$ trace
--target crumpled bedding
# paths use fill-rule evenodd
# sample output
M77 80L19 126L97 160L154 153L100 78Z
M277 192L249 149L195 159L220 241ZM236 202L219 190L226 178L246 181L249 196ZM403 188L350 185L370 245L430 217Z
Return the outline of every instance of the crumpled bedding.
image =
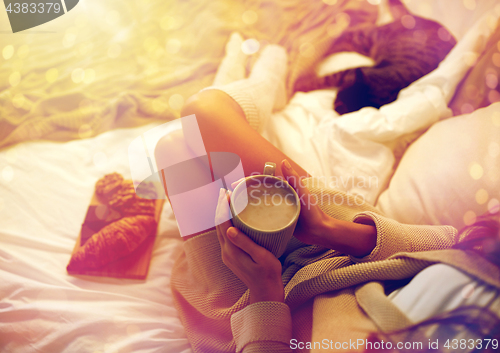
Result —
M229 0L145 1L83 0L72 10L60 18L38 27L11 35L6 14L2 24L2 53L4 59L0 63L0 148L27 140L44 139L62 141L90 137L114 128L137 126L157 120L167 121L178 117L184 100L201 89L210 85L224 52L224 46L231 32L238 31L246 38L281 44L287 48L290 58L290 83L302 72L311 68L327 47L346 26L346 18L351 29L375 22L378 8L364 2L344 0L325 2L320 1L256 0L233 1Z
M448 105L453 96L458 85L478 58L484 51L489 38L494 32L500 13L491 11L480 17L441 63L437 69L413 83L401 91L397 100L380 108L366 107L358 111L340 116L331 108L336 92L331 90L323 90L306 93L297 93L283 111L277 113L270 119L263 135L286 154L290 156L309 173L320 178L328 186L356 195L372 204L376 204L379 195L387 186L406 148L436 122L452 117L452 112ZM354 60L349 57L344 60L349 64Z

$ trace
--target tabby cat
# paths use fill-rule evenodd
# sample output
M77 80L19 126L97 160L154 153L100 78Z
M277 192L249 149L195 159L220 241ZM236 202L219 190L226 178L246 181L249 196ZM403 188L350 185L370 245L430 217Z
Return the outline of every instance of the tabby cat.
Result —
M388 0L390 9L395 21L382 26L375 26L357 31L345 31L332 45L326 54L348 51L354 51L371 58L375 61L375 65L350 69L322 77L317 77L313 75L304 76L298 79L294 87L295 91L307 91L334 87L338 87L338 93L333 107L339 114L343 114L355 111L367 106L378 108L395 100L400 90L419 78L434 70L456 43L455 38L441 25L434 21L411 15L400 0Z

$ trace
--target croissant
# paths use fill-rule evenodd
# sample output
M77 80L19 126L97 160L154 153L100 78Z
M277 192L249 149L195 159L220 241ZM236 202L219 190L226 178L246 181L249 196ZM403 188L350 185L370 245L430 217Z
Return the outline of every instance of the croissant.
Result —
M125 256L131 253L151 234L155 231L157 223L153 216L141 215L125 217L106 226L86 241L85 245L77 250L73 255L67 267L67 271L72 271L84 269L96 269Z
M115 172L110 174L106 175L97 182L95 188L96 194L105 200L109 199L113 194L116 191L120 188L124 179L120 174Z

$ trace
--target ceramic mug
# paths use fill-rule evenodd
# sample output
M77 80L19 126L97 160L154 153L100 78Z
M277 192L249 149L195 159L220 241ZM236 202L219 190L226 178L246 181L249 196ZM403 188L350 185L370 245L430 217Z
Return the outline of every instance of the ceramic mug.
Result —
M233 225L243 232L258 244L273 253L276 257L280 257L284 252L296 226L300 212L300 200L296 192L287 181L274 176L276 167L274 163L269 162L265 164L263 175L249 176L236 186L231 196L231 209Z

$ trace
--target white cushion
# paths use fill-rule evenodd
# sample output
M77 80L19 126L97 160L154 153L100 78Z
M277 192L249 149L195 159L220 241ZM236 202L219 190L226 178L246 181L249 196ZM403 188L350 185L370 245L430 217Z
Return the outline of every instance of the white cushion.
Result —
M454 35L457 40L460 40L471 26L486 13L491 13L500 11L500 5L497 0L466 1L448 0L413 0L407 1L407 7L410 13L436 21L443 25Z
M407 149L388 187L379 198L377 207L389 216L403 223L416 224L445 224L460 228L475 221L475 217L491 211L498 210L500 197L500 103L495 103L485 108L479 109L471 114L458 116L436 123Z

